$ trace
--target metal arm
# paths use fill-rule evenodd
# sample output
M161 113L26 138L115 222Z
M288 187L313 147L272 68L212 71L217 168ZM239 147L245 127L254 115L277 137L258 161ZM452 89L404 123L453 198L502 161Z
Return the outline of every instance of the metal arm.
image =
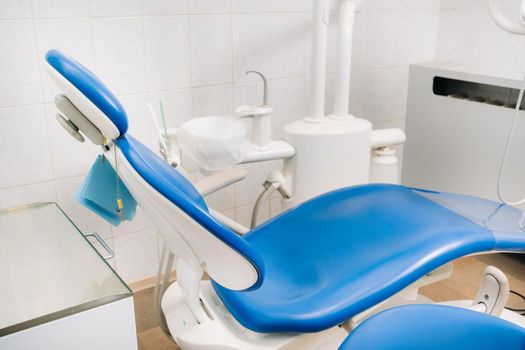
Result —
M232 168L234 169L225 170L212 175L197 182L194 185L198 192L204 197L214 193L221 189L231 185L244 179L247 175L247 171L240 168ZM231 229L239 235L243 235L247 233L249 229L240 224L217 211L211 208L209 208L213 217Z
M198 192L204 197L205 197L218 191L219 190L231 185L242 180L247 176L247 172L245 169L237 168L234 168L226 170L214 174L194 183L194 185Z
M246 72L246 75L253 74L259 75L261 78L263 82L263 90L264 88L263 97L263 106L267 106L268 104L268 85L266 77L260 72L251 70Z

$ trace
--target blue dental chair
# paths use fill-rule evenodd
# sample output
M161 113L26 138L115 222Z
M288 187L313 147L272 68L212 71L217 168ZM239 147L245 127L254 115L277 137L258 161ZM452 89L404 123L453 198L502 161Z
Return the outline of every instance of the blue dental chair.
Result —
M525 250L525 234L521 225L523 211L478 198L413 189L402 186L374 184L342 189L322 195L280 215L240 237L214 218L201 195L192 184L139 141L127 133L128 123L126 112L118 100L96 76L70 57L55 49L46 54L46 67L64 95L57 97L57 106L62 105L59 121L77 139L86 137L103 148L105 156L119 171L119 175L137 202L155 225L168 248L178 258L177 269L179 292L195 322L195 327L202 327L222 317L218 312L214 314L212 303L224 305L227 314L224 329L243 327L243 332L289 335L322 332L335 328L362 312L386 300L437 268L465 255L494 251L517 252ZM384 312L365 323L343 344L343 349L388 349L388 347L366 347L364 339L379 332L376 325L404 322L419 311L415 306ZM211 277L210 299L205 299L199 293L203 271ZM429 317L453 314L450 310L432 306L420 306L429 310ZM466 319L476 321L476 316L467 314Z

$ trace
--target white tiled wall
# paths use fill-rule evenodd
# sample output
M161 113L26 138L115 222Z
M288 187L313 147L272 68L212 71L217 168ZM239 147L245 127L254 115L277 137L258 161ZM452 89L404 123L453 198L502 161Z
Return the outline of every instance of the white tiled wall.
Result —
M176 126L193 117L208 114L230 114L240 103L255 103L260 97L260 87L251 76L244 75L247 69L261 70L270 79L270 101L274 108L274 132L278 138L282 125L307 114L309 87L311 0L0 0L0 208L38 201L57 201L83 230L101 233L115 250L115 267L126 280L132 281L153 275L158 257L158 240L151 224L140 211L134 221L114 228L73 201L73 195L99 150L95 146L77 143L57 126L52 100L57 91L43 69L43 54L50 48L61 48L98 74L121 99L130 117L130 132L151 147L155 147L154 131L149 119L146 102L151 101L156 107L160 98L164 103L169 126ZM367 0L365 8L357 17L351 96L351 111L357 115L368 118L378 126L402 126L405 112L408 66L410 62L433 60L435 56L440 10L439 0ZM251 173L246 181L209 198L210 205L245 224L249 223L251 211L265 174L272 166L279 167L279 162L245 166ZM330 55L327 66L329 74L327 109L331 108L337 16L334 10L330 36ZM274 199L262 209L263 218L280 211L279 199Z
M440 23L439 27L437 61L480 67L497 71L525 71L525 36L512 35L499 28L493 21L488 10L488 0L441 0ZM499 0L500 7L504 10L504 14L513 21L518 21L518 11L521 0Z

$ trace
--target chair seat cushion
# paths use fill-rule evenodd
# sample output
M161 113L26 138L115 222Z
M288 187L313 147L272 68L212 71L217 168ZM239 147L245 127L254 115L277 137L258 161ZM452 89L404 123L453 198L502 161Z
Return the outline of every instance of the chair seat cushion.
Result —
M265 266L265 278L260 288L247 292L237 292L226 289L215 283L214 287L218 295L231 313L242 325L256 332L317 332L339 324L400 291L427 273L452 260L476 252L493 250L494 246L494 236L490 231L406 187L393 185L364 185L340 190L318 197L267 222L246 235L246 240L262 256Z
M440 305L410 305L387 310L372 317L366 321L350 334L341 346L340 350L438 350L492 350L496 349L515 350L525 350L525 329L501 319L474 311Z

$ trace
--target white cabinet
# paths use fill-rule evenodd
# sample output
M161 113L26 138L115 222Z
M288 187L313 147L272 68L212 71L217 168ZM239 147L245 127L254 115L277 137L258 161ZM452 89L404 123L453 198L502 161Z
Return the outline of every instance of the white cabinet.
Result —
M407 141L404 148L403 171L403 184L413 187L430 189L439 191L460 193L498 200L496 188L499 169L514 112L513 107L516 101L521 81L519 74L506 75L481 69L435 63L412 65L410 70L406 127ZM525 146L525 120L521 111L503 179L503 192L513 200L523 197L523 175L525 171L525 163L523 157ZM446 80L448 85L440 92L439 81Z

